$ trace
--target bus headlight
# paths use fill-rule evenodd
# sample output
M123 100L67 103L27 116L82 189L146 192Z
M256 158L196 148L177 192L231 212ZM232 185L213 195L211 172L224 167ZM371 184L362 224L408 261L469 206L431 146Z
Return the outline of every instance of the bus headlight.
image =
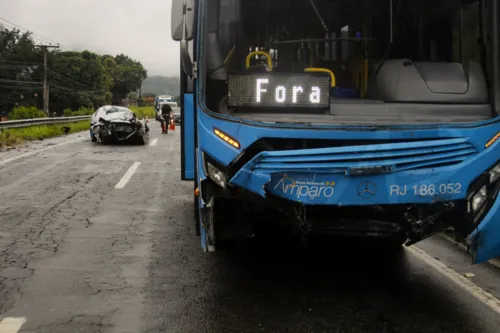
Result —
M500 163L496 163L495 166L485 172L473 181L469 187L467 198L468 206L467 210L471 215L472 223L475 224L481 221L482 219L489 210L496 199L499 190L500 182Z
M218 185L223 188L225 189L226 187L226 178L225 174L212 164L211 163L207 161L206 163L207 169L207 176Z
M500 180L500 164L498 165L496 165L493 169L489 171L490 177L490 184L495 183L499 178Z
M487 200L487 186L483 185L480 189L472 198L471 203L471 207L473 212L477 212L479 210L483 207Z
M203 152L202 153L202 164L205 175L221 188L226 189L227 185L227 176L225 170L223 166L219 166L219 164Z

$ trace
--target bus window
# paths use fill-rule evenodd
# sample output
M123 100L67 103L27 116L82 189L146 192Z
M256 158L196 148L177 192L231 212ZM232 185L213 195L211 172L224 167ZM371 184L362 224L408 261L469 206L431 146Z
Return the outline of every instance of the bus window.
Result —
M455 25L453 31L453 61L458 62L468 62L470 61L481 62L481 50L479 46L480 34L480 25L479 2L475 2L470 4L462 6L456 13Z
M206 105L213 111L235 112L243 107L232 108L223 102L228 96L228 72L262 71L258 64L265 59L252 59L253 66L246 67L246 58L251 50L266 50L272 53L272 72L303 73L310 67L334 73L335 85L331 90L334 100L346 98L365 99L389 103L480 104L478 114L482 117L490 115L488 92L485 76L489 69L484 60L478 38L482 24L479 13L479 1L465 3L460 0L441 0L365 1L363 6L353 6L351 0L315 1L316 12L309 0L257 0L253 1L233 0L208 0L205 32L202 53L205 58L204 92L206 97ZM414 82L416 88L394 83L401 77L409 78L406 82ZM470 81L478 85L462 93ZM279 61L273 58L279 52ZM444 77L450 82L436 79ZM449 111L451 117L454 111L451 107ZM425 88L434 85L435 89ZM453 73L445 76L441 73Z

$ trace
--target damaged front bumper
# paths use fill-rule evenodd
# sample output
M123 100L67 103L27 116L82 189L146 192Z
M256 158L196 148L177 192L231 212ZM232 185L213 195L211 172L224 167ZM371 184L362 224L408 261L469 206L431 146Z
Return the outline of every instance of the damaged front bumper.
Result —
M408 143L275 151L264 151L256 155L229 178L228 185L246 190L267 200L274 198L296 205L307 207L354 207L381 207L395 212L394 216L400 217L416 233L414 243L436 232L437 228L450 226L458 229L465 235L469 235L476 263L485 261L500 254L500 204L497 198L500 180L490 181L493 170L500 169L498 157L494 150L479 151L465 139L430 140ZM451 225L437 223L445 216ZM481 196L485 197L484 203L476 204ZM420 216L424 211L426 216Z
M290 200L312 205L326 205L349 206L355 205L410 204L433 203L466 199L468 187L478 175L477 159L488 159L492 156L479 153L466 139L448 139L446 140L432 140L409 143L388 144L279 151L265 151L258 154L241 168L231 179L230 183L265 197L269 193Z
M92 126L91 130L97 139L101 141L115 141L115 142L131 140L131 139L139 137L140 138L144 136L148 131L147 125L135 120L131 121L114 120L110 121L101 121L96 124Z

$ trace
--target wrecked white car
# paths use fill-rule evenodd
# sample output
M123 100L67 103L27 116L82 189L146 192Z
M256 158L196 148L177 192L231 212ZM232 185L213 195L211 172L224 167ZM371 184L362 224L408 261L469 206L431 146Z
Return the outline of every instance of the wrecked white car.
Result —
M93 142L100 142L103 144L107 144L126 141L133 143L133 142L145 145L149 143L149 129L146 122L142 123L131 110L125 107L109 105L101 107L91 116L90 135Z

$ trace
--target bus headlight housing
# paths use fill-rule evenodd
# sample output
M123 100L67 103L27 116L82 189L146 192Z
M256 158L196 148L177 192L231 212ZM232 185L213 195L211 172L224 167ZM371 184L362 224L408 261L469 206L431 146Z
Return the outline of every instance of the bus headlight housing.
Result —
M500 164L499 164L494 167L494 168L489 171L490 176L490 180L489 178L490 183L495 183L499 178L500 180Z
M202 151L202 160L204 171L207 177L211 179L215 184L224 189L228 188L227 187L227 175L224 168L222 167L216 162Z
M226 187L226 175L215 166L209 162L206 163L207 169L207 176L219 186L225 189Z
M490 209L497 196L500 185L500 163L497 162L494 167L490 169L481 175L470 185L467 197L468 207L468 211L471 216L472 222L474 224L480 222Z
M483 207L487 200L487 189L486 185L483 185L478 192L472 196L471 203L471 208L472 212L476 212Z

